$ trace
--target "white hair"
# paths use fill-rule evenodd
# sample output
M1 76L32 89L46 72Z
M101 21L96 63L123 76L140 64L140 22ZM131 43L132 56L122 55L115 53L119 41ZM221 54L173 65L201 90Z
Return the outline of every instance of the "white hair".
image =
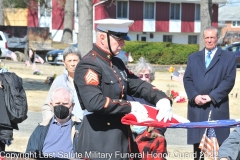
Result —
M51 101L53 101L55 93L60 90L64 90L68 92L70 95L70 102L73 103L74 103L74 96L73 92L69 87L61 86L56 88L55 88L52 93L51 96Z

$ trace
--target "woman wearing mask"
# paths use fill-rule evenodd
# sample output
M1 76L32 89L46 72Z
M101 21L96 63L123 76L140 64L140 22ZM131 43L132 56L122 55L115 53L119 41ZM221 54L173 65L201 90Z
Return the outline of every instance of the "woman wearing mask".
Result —
M164 160L167 155L166 141L164 137L164 134L166 130L165 128L159 128L157 129L152 127L142 126L138 126L132 125L131 129L132 129L133 132L137 142L140 153L146 152L146 155L147 155L150 156L148 153L160 153L161 156L157 157L158 160ZM143 57L140 57L139 60L136 65L135 64L131 70L131 71L141 79L146 82L151 83L155 78L155 71L151 64L146 61ZM127 100L141 102L139 103L144 104L155 107L155 105L153 104L149 103L142 98L138 98L133 96L127 95ZM152 145L156 146L152 148L148 146L150 142L151 143L157 143L159 142L158 146L154 144ZM152 141L152 140L157 138L157 142L156 140ZM143 159L147 159L147 157L145 156ZM143 147L147 146L146 147L146 148Z

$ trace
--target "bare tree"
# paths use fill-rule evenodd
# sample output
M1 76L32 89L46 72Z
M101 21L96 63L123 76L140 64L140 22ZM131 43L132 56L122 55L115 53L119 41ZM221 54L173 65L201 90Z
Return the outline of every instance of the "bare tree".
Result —
M4 12L3 1L5 0L0 0L0 25L4 25Z
M201 0L200 7L201 5L201 29L199 42L200 46L199 44L199 50L202 50L204 47L203 34L203 30L207 27L212 25L212 0Z
M72 43L72 38L73 40L72 35L73 24L74 8L74 0L67 0L64 7L64 26L62 40L63 43Z
M79 16L79 20L78 25L79 25L78 34L78 47L80 50L82 54L82 56L86 55L91 49L93 44L93 9L92 0L78 0Z

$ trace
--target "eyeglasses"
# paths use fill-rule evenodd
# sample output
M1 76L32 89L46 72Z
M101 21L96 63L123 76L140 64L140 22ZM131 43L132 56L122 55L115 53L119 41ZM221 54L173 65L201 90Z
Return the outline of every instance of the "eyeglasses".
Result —
M150 78L150 74L139 74L138 77L141 78L145 77L146 78Z

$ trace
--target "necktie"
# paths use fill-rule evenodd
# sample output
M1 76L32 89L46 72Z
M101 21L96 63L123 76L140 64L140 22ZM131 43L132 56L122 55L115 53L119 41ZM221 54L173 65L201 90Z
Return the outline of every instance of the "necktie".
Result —
M211 56L210 56L212 52L210 50L207 54L205 61L205 65L207 69L211 61Z

